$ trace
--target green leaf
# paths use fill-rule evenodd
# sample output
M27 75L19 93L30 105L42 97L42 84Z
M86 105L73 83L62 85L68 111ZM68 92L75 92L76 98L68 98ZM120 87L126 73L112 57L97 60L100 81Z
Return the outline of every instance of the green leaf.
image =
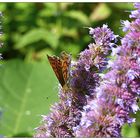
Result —
M124 125L122 129L122 136L127 138L134 137L138 137L139 136L138 127L137 129L136 124L132 124L131 126L128 125Z
M85 14L81 11L72 10L67 12L66 12L63 14L67 17L69 17L75 19L79 21L83 24L88 25L89 23L89 19L86 14Z
M100 3L93 11L90 16L90 20L95 22L96 21L104 20L105 19L110 16L111 12L110 8L106 5L108 4Z
M57 38L56 34L53 33L41 28L37 28L39 29L34 29L28 32L24 35L22 36L24 37L20 37L18 42L16 43L15 48L18 49L25 47L33 43L35 43L41 40L43 40L51 46L53 47L51 48L56 48L58 44L58 36Z
M53 3L44 3L44 7L46 8L44 8L39 12L39 16L44 17L49 17L54 16L57 12L57 6L58 8L57 4Z
M120 9L125 10L125 9L130 10L134 9L133 4L134 3L128 3L124 2L126 3L122 2L120 3L115 4L117 3L111 3L112 6L119 9L120 11Z
M52 105L55 101L59 100L57 98L58 95L57 90L57 81L53 71L52 70L46 58L46 61L43 61L39 63L26 63L20 60L12 60L4 64L0 67L0 78L1 76L0 85L0 135L2 135L6 137L12 137L20 135L27 134L30 136L34 133L34 128L38 126L40 121L41 121L41 117L40 115L44 114L48 114L50 110L50 105Z
M0 6L0 11L4 11L6 9L6 5L3 3L1 3Z

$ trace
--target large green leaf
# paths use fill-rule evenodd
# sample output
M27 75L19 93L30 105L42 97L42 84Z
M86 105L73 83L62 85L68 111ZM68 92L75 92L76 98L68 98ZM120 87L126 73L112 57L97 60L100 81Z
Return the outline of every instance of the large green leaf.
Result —
M20 60L12 60L4 64L0 68L0 123L0 135L2 135L6 137L27 136L31 136L34 132L34 128L38 126L40 122L41 118L40 114L45 114L49 113L49 109L52 104L56 101L57 101L57 81L53 72L47 61L38 63L26 63Z

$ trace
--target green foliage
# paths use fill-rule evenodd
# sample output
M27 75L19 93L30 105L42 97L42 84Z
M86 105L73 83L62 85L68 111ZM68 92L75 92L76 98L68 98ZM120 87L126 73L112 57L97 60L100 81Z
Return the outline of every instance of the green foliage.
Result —
M125 137L129 138L134 137L138 137L139 135L138 129L137 128L135 124L130 125L132 126L125 125L122 130L122 136Z
M15 45L16 50L17 49L21 49L22 47L26 47L31 44L34 43L41 41L41 40L46 42L47 43L55 49L57 47L58 43L58 37L53 33L49 32L46 30L42 28L43 29L36 28L38 29L34 29L28 32L21 38L19 38L19 39Z
M130 125L128 125L128 124L123 126L122 131L122 137L127 138L131 138L134 137L134 138L138 137L136 138L140 137L140 120L139 122L140 118L140 111L138 111L137 114L133 114L132 117L136 118L136 122L134 124ZM140 102L138 103L139 105L140 107Z
M113 4L115 3L91 3L93 4L85 3L0 3L0 9L3 13L4 17L3 27L5 47L2 48L2 52L5 59L18 58L22 59L26 58L29 54L33 57L35 55L39 57L38 59L42 59L42 56L38 55L42 50L48 51L48 53L54 54L58 54L62 51L66 50L64 51L71 52L75 58L77 53L86 48L90 41L90 37L88 37L88 29L82 27L95 27L100 26L107 23L111 29L115 31L116 34L123 34L120 28L120 19L124 19L128 18L128 12L123 12L132 8L132 4L128 3L123 4L121 3Z
M57 80L47 60L46 54L57 55L62 51L65 51L72 54L73 59L77 58L79 52L87 47L91 40L88 34L88 29L83 27L97 27L107 23L113 31L121 36L124 34L120 28L120 20L124 20L128 19L129 12L125 12L133 9L132 3L0 3L0 11L2 11L4 15L2 23L4 34L2 38L4 45L0 50L3 55L4 60L1 61L2 65L0 69L0 135L7 137L32 137L35 127L38 126L41 119L40 115L49 113L50 105L57 101L58 94L57 90ZM135 133L130 133L129 137L136 136L140 136L138 133L138 127L124 127L122 136L127 137L127 133L131 131Z
M111 15L111 8L109 8L107 4L103 3L100 3L102 4L98 4L100 5L96 7L90 16L91 21L95 22L95 21L99 22L97 21L103 20L107 18Z
M27 134L30 136L33 134L34 128L38 126L41 119L41 114L47 114L49 111L50 105L57 101L57 83L50 66L49 67L47 62L33 63L26 63L20 60L15 59L5 63L0 69L0 78L1 76L0 85L0 108L1 113L0 130L0 134L6 136L11 137L15 137L16 135Z

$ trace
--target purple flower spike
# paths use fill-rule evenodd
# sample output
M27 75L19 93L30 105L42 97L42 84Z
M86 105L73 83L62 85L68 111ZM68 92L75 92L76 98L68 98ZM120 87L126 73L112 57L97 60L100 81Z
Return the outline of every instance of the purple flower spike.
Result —
M99 27L94 29L92 28L88 28L90 29L89 33L92 37L94 40L96 45L103 46L104 50L104 53L113 47L117 41L118 34L117 36L113 34L113 32L107 27L109 26L104 24L103 27L99 28Z
M75 133L77 137L121 137L121 130L122 126L126 123L130 124L135 122L135 118L131 118L130 113L136 113L139 109L136 99L139 98L140 88L140 65L139 61L140 55L140 31L139 20L140 14L139 10L135 10L137 11L131 13L131 17L136 18L135 20L130 23L129 21L123 22L126 27L122 30L129 31L125 37L121 40L122 44L119 48L114 50L112 54L113 56L116 55L116 59L113 63L109 62L110 71L103 75L103 79L98 88L96 86L95 94L95 98L91 100L92 99L87 99L87 105L83 107L85 109L82 113L81 121L79 125L75 129ZM89 32L95 37L94 34L100 31L98 27L98 31L93 29ZM98 42L102 35L98 33L98 38L94 42ZM139 3L134 5L139 8Z

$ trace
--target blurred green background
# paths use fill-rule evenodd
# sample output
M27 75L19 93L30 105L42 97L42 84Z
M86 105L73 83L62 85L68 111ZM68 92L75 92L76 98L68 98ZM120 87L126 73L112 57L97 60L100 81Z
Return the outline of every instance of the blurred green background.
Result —
M58 82L50 66L46 57L46 54L54 55L58 55L62 50L72 54L72 59L76 59L79 52L85 49L92 40L88 33L88 29L83 27L97 27L107 23L114 33L123 36L124 34L121 30L120 20L124 20L129 19L130 10L134 9L132 3L0 3L0 10L3 14L2 23L2 30L4 34L1 38L1 40L4 44L0 51L3 55L3 60L0 61L1 64L0 69L0 137L32 137L34 133L34 128L38 126L41 120L41 115L49 113L49 109L52 104L58 100L57 84ZM123 137L140 137L140 118L138 117L139 113L136 116L138 121L130 127L126 125L123 129L122 132Z

